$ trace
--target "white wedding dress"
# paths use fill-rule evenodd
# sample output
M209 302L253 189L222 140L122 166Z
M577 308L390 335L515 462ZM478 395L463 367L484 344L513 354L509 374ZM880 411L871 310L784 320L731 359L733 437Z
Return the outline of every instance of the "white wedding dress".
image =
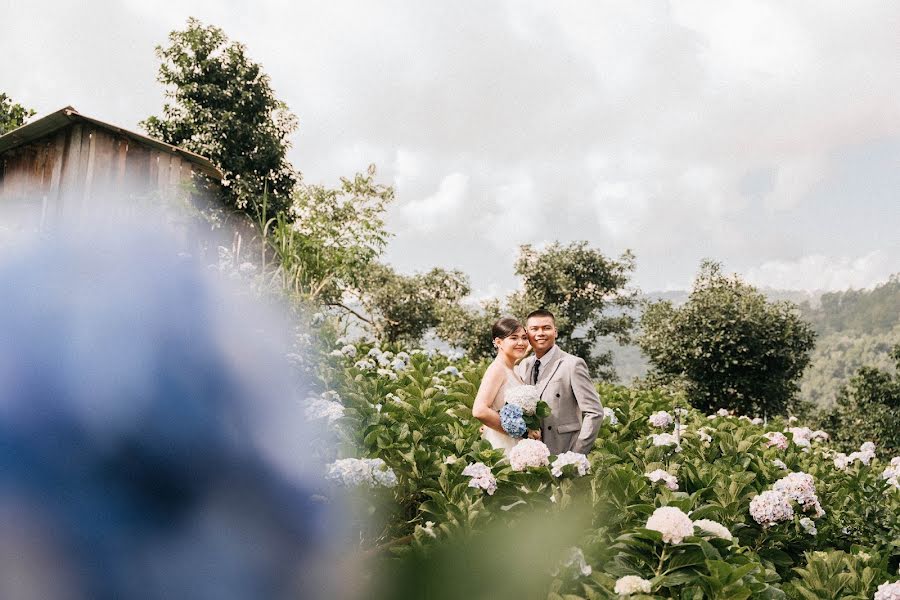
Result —
M494 448L503 449L506 453L517 444L521 440L518 438L514 438L506 433L495 430L489 427L485 426L483 436ZM506 392L513 387L518 387L525 384L512 370L507 369L506 379L499 389L490 407L498 412L506 403Z

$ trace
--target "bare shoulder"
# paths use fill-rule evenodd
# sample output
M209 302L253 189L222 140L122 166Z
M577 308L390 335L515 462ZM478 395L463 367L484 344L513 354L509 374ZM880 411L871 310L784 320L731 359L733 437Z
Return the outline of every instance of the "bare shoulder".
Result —
M488 381L492 381L502 379L505 377L505 373L503 367L499 364L493 361L488 367L484 374L483 378L483 382Z

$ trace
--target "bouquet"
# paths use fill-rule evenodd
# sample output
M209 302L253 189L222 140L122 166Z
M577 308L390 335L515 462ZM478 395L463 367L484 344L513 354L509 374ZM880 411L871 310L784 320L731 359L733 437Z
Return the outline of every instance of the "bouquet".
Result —
M537 388L531 385L523 385L506 390L506 403L500 410L501 426L511 437L524 437L528 430L535 430L540 429L540 419L545 418L551 414L551 410L546 402L540 399Z

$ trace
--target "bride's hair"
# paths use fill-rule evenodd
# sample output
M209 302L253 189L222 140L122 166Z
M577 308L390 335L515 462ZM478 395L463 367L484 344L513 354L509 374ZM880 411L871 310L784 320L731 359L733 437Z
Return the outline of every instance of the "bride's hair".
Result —
M492 339L504 339L519 329L524 327L517 319L510 317L502 317L493 324L491 332L492 334Z

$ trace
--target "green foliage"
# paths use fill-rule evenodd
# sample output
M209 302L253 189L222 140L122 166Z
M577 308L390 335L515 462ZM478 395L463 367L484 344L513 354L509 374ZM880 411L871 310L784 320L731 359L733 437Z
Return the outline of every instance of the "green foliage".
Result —
M505 314L501 301L494 298L483 302L479 308L460 305L447 307L442 313L442 317L436 328L436 333L439 338L446 340L463 350L470 357L475 360L479 360L492 358L497 354L491 335L491 328L494 322Z
M896 418L900 411L900 343L892 349L891 356L895 362L895 373L871 367L861 367L847 385L841 389L835 406L821 415L821 424L832 432L833 438L841 449L848 452L856 449L865 441L874 441L878 447L888 452L900 452L900 421Z
M403 275L384 265L372 264L365 275L365 282L360 291L360 301L365 308L378 338L391 343L401 341L417 343L427 331L439 325L444 315L454 310L470 291L468 277L459 270L450 271L435 268L423 274Z
M880 476L889 457L880 452L870 465L856 463L844 472L833 465L831 448L818 440L809 448L792 442L783 450L768 444L763 432L785 430L787 423L778 418L764 426L727 414L708 416L686 407L685 392L659 388L634 389L606 384L598 388L605 407L610 408L618 421L604 420L590 459L592 475L554 477L546 467L514 472L501 453L482 441L470 408L486 365L413 351L406 358L397 346L358 345L354 357L332 356L322 373L323 385L339 394L347 411L338 426L345 454L380 457L399 475L391 509L376 508L382 526L362 534L363 551L372 559L361 568L388 573L384 597L405 597L427 588L434 598L616 598L615 579L632 574L650 581L652 593L634 598L871 598L875 588L897 570L900 554L900 491ZM800 507L792 520L769 526L758 525L748 511L752 499L790 471L810 473L825 514L814 521L819 532L812 536L799 525ZM694 520L713 519L729 530L733 539L716 538L697 530L677 544L663 542L659 532L646 529L648 517L660 506L677 506ZM678 445L655 446L648 437L664 430L651 426L648 416L663 409L678 416ZM494 495L470 486L465 466L483 461L498 481ZM566 565L551 575L566 546L581 547L591 574ZM362 355L382 359L408 358L408 366L395 372L354 363ZM677 491L650 481L646 474L659 468L677 477ZM460 573L500 582L506 585L475 585ZM378 493L367 494L369 509L379 506Z
M799 318L793 305L787 302L769 303L764 295L735 276L724 276L718 263L704 262L687 303L678 308L666 301L650 304L641 318L642 334L638 343L653 365L655 376L666 382L682 380L686 383L692 403L703 411L722 407L738 410L746 414L771 415L782 413L797 390L797 381L808 363L815 336L810 326Z
M805 318L810 321L820 335L838 332L850 332L866 334L874 334L889 330L900 323L900 272L891 276L888 281L870 290L851 290L823 294L818 307L814 308L808 303L800 304Z
M265 250L261 259L266 276L296 297L323 305L342 306L345 294L358 294L364 284L366 271L384 249L388 238L383 219L384 211L393 198L393 188L375 182L376 171L373 164L366 172L358 174L352 179L342 178L339 188L300 184L295 194L293 209L297 218L292 222L282 211L266 221L265 216L268 212L268 194L262 196L259 229L264 232ZM269 255L275 259L270 264L266 260Z
M296 129L297 122L284 103L278 100L262 67L248 58L244 45L229 41L223 30L191 18L184 30L170 32L168 47L157 46L156 53L161 62L158 79L167 89L166 94L173 102L164 104L162 117L151 116L141 123L148 134L171 144L183 147L208 158L221 168L225 176L223 183L226 203L257 217L261 208L253 202L267 193L270 215L288 210L298 176L287 160L288 138Z
M23 125L26 119L36 114L34 110L25 107L18 103L14 103L10 97L4 93L0 93L0 136Z

